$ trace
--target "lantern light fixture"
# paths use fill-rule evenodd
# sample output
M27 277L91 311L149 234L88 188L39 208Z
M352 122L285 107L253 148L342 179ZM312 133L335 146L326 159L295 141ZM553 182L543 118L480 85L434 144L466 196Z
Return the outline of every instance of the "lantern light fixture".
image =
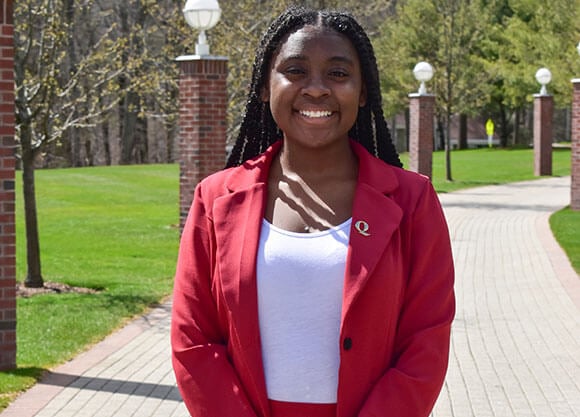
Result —
M414 66L413 73L415 78L421 83L418 92L421 96L427 94L425 83L432 79L434 72L433 68L428 62L421 61Z
M202 56L206 56L210 55L210 50L205 32L213 27L218 23L221 16L221 10L217 0L187 0L183 12L185 19L189 26L200 31L198 37L198 41L196 45L196 55Z
M535 77L537 81L541 86L540 95L545 95L549 94L547 92L546 85L549 84L552 78L552 75L549 69L545 68L541 68L536 72Z

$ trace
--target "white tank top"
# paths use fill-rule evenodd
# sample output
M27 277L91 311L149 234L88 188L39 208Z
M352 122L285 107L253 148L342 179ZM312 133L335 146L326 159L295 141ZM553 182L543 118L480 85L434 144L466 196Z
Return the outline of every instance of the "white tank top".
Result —
M310 233L296 233L283 230L263 221L257 258L257 278L259 322L268 399L280 401L311 403L335 403L337 399L338 375L340 356L339 338L344 278L351 219L340 225L325 231Z

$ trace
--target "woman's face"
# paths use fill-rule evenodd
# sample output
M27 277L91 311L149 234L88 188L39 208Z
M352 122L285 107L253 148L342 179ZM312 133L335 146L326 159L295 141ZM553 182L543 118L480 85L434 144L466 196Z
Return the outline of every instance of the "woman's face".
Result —
M347 140L349 131L355 123L359 107L365 104L366 94L362 78L360 64L356 50L347 37L332 30L313 26L307 26L289 35L273 58L266 88L263 92L263 101L269 101L272 114L277 124L284 134L284 140L309 148L319 148Z

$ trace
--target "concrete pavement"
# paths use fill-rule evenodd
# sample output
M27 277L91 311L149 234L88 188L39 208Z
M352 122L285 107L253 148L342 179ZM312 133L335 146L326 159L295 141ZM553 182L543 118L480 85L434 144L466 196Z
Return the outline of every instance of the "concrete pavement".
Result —
M453 329L449 371L443 390L433 412L432 417L580 417L580 280L550 232L548 220L550 214L570 203L570 177L563 177L472 189L440 195L449 222L456 265L457 314ZM188 415L176 389L170 363L168 335L170 304L166 303L125 327L75 359L55 369L31 389L19 397L0 417L84 417L95 416L184 417Z

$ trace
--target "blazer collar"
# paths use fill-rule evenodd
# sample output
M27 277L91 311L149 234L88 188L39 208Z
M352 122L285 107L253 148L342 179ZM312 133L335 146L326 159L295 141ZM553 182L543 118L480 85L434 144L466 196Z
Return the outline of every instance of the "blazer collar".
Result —
M280 140L271 145L265 152L253 159L246 161L239 167L232 169L230 175L226 180L226 187L231 192L235 192L250 188L257 184L261 183L266 184L268 179L269 172L274 158L282 146L282 141Z
M370 155L363 146L351 139L351 147L359 159L359 166L358 181L359 185L364 184L382 194L388 194L395 190L398 186L398 181L390 166L381 160ZM251 187L257 183L266 183L268 178L270 167L275 156L283 145L281 140L271 145L264 153L255 158L248 161L244 162L242 166L232 170L230 175L226 181L226 187L232 192Z
M214 208L214 220L216 224L218 247L222 247L225 260L220 262L223 268L229 268L228 273L222 273L225 288L232 289L230 302L239 302L240 315L235 314L231 317L244 317L244 326L258 339L256 286L255 279L255 261L258 247L260 230L266 203L268 174L273 159L283 145L281 140L271 146L261 155L232 170L226 181L226 186L231 193L217 199ZM399 186L395 168L369 154L363 146L351 140L351 146L359 160L359 170L352 213L352 222L345 274L345 285L342 315L343 322L351 307L371 275L390 241L393 234L398 228L404 213L391 196ZM236 236L232 236L235 230Z

